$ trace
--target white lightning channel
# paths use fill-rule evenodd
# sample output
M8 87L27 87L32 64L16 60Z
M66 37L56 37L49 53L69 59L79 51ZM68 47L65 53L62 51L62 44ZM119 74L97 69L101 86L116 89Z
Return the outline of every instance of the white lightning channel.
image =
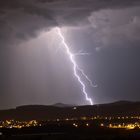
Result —
M91 55L90 53L76 53L74 55L76 56L80 56Z
M87 75L87 73L86 75L83 69L81 69L78 65L77 68L85 78L90 84L90 86L94 88L98 87L98 85L94 83L93 85L93 83ZM87 53L79 51L80 52L76 53L72 54L75 56L80 56L91 55L91 53Z
M93 83L90 79L85 73L83 69L82 69L77 66L77 68L87 80L90 84L90 86L94 88L98 87L98 85L97 84L93 84Z
M58 34L62 40L62 44L63 44L69 57L72 64L73 64L73 68L74 74L80 84L81 84L83 93L84 93L86 100L91 104L89 105L93 105L93 102L91 98L89 97L88 96L87 92L86 91L86 87L84 83L82 82L81 78L78 74L77 70L80 70L83 75L87 78L83 71L81 71L81 70L78 66L75 60L74 59L74 54L72 54L66 42L65 41L63 34L62 35L61 30L58 26L56 29Z

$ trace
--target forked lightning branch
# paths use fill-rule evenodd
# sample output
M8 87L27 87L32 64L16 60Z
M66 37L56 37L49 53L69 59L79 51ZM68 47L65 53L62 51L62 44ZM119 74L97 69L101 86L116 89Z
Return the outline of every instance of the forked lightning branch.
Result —
M75 78L76 77L82 88L82 91L84 95L86 100L88 101L90 105L94 105L93 104L92 98L89 97L87 92L86 90L86 86L82 80L82 79L78 73L80 71L81 73L90 84L92 87L96 87L96 85L94 86L92 82L89 78L84 72L82 69L80 69L76 62L74 58L75 55L71 52L69 46L68 46L62 33L60 28L58 26L56 29L58 34L60 37L62 41L62 43L66 51L67 55L68 55L70 60L73 65L73 70Z

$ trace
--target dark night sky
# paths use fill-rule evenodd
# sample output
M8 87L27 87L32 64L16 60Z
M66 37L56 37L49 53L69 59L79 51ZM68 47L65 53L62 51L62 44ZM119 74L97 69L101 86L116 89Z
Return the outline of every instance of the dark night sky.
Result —
M70 104L76 104L80 105L84 104L88 104L85 99L80 86L76 79L73 75L72 66L59 38L55 31L55 27L57 26L61 27L64 36L73 53L82 52L90 53L89 55L83 56L77 56L76 60L79 66L83 69L93 82L95 82L99 86L95 88L90 87L88 83L85 82L87 89L88 95L93 99L94 103L100 103L111 102L119 100L129 100L136 101L140 100L140 0L23 0L0 0L0 109L15 107L15 106L29 104L51 104L59 102Z

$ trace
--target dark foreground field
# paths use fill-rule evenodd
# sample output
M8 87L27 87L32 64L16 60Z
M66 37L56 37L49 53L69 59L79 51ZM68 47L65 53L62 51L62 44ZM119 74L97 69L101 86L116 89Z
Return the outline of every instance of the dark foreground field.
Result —
M95 128L91 127L85 128L76 128L69 126L61 126L59 127L52 126L48 127L34 127L30 128L14 129L2 129L0 130L2 134L0 137L0 140L122 140L140 140L140 130L138 129L129 130L121 129L117 129L99 128Z

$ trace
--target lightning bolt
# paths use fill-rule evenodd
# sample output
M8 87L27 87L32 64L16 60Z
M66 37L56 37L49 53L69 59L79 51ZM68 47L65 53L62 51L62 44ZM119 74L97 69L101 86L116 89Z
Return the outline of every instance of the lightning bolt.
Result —
M90 53L76 53L73 55L77 56L81 56L90 55Z
M62 33L61 34L61 30L58 26L56 29L58 34L60 37L62 41L62 43L64 46L66 50L68 57L69 55L70 60L73 65L73 70L74 74L78 81L81 85L82 87L82 92L84 93L86 100L91 104L89 105L93 105L93 102L91 98L89 96L88 98L88 93L86 91L86 87L84 83L81 79L81 78L78 73L79 70L85 78L89 81L91 85L93 85L94 88L93 82L92 84L92 82L84 72L83 70L79 68L74 58L74 54L70 51L69 47L65 41L65 39Z
M85 73L83 69L82 69L77 66L77 68L87 80L90 84L91 86L91 87L95 88L99 86L97 84L93 84L93 83L90 79Z

